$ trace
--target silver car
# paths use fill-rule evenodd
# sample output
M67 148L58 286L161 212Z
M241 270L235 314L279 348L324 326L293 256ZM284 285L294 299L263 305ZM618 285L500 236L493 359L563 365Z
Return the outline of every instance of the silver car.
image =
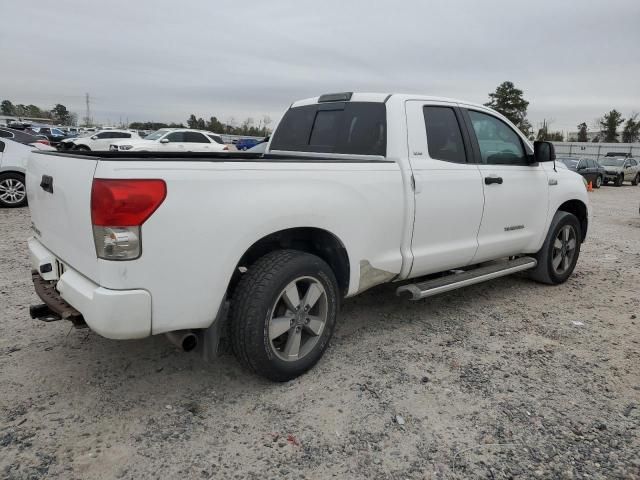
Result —
M599 162L605 170L604 182L605 186L609 181L613 182L615 186L621 186L624 181L629 181L633 185L638 185L640 182L640 167L637 160L627 155L629 154L613 154L609 153Z

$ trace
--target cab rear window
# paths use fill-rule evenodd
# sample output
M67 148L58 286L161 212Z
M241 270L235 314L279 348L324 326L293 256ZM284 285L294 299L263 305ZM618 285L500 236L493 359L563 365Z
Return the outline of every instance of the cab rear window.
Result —
M270 150L330 153L386 156L386 108L384 103L364 102L332 102L291 108L285 114L272 139Z

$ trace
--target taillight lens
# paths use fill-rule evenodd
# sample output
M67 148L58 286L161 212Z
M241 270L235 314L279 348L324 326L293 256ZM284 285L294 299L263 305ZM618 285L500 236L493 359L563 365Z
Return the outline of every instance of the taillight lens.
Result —
M166 185L164 181L159 179L94 179L92 187L91 200L91 211L94 239L98 258L113 260L131 260L139 257L141 253L140 227L162 203L166 195Z

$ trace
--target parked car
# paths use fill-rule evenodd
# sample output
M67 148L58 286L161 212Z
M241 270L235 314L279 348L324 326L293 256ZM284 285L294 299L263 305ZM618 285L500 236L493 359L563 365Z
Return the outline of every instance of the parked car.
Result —
M624 181L629 181L633 185L638 185L640 182L640 167L637 160L631 157L627 154L611 154L609 153L599 162L605 170L604 182L605 186L609 181L613 182L615 186L621 186Z
M211 133L213 132L188 129L171 129L167 128L158 130L142 139L135 139L111 142L110 150L113 151L145 152L143 151L156 152L219 152L228 150L228 148L223 142L219 135Z
M108 151L111 144L115 141L130 139L136 140L140 138L137 132L129 130L113 129L100 131L90 136L85 136L63 140L59 146L61 151L70 149L82 151Z
M568 169L576 172L584 177L587 183L591 182L594 188L600 188L603 184L605 173L605 169L597 161L586 158L564 157L558 157L557 159L565 165Z
M50 151L56 151L52 147L37 142L33 144L25 144L6 138L0 138L0 207L11 208L26 206L27 200L25 182L25 172L29 155L34 149Z
M210 153L96 154L90 156L31 154L27 172L27 185L34 236L29 239L35 289L44 303L30 308L33 318L65 318L109 338L126 339L165 333L186 351L200 345L205 356L214 356L222 337L229 341L239 361L248 369L276 381L290 380L312 367L324 353L335 327L342 298L354 296L378 284L400 282L397 292L414 300L521 271L528 271L532 279L549 284L562 284L572 274L588 229L588 198L582 177L564 168L553 169L554 149L550 142L530 143L524 135L502 115L482 105L419 95L345 93L325 95L293 103L281 120L264 155L241 152ZM171 132L158 132L158 141Z
M28 133L25 131L17 130L9 128L0 127L0 138L7 138L22 144L27 145L33 145L37 143L47 145L51 145L47 137L43 135L35 135Z
M250 148L246 150L247 152L254 153L265 153L268 145L269 137L264 138L261 142Z
M240 151L244 151L249 149L257 145L263 141L255 138L240 138L235 144L236 148Z
M35 134L42 135L46 136L52 146L56 147L63 139L69 138L75 135L69 135L58 128L54 127L44 126L31 126L29 130Z

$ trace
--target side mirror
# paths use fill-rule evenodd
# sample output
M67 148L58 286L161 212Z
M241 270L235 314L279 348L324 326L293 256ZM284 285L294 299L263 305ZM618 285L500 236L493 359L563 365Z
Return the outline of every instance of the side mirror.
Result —
M167 144L165 143L169 143L169 139L165 138L164 138L160 140L160 143Z
M536 163L542 162L546 162L555 161L556 158L554 145L550 142L542 141L534 141L534 158Z
M98 136L96 135L94 135L90 138L93 140L97 140L98 138Z

